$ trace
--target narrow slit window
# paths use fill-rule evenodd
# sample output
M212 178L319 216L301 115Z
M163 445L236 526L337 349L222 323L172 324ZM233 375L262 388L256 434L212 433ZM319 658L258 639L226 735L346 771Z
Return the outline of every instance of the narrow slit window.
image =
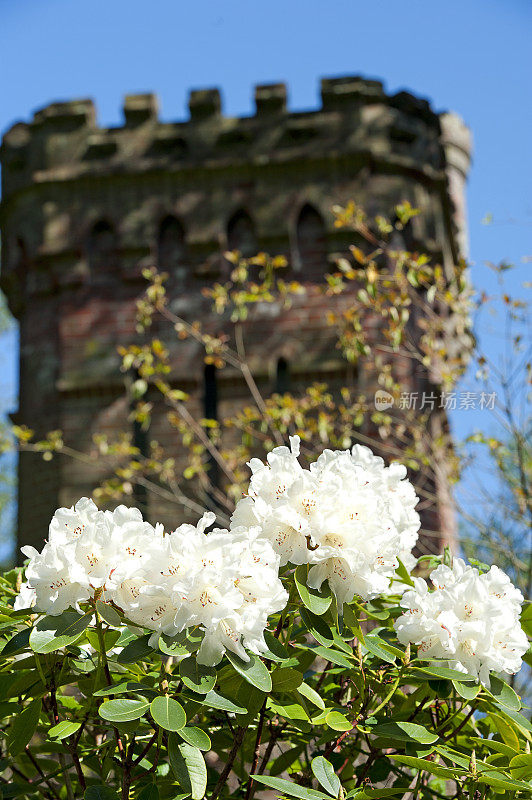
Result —
M280 394L284 394L290 391L290 374L288 361L284 357L280 357L277 362L276 374L275 391Z
M149 436L149 428L134 416L133 418L132 441L134 447L138 449L138 454L141 460L148 458L150 453ZM147 512L148 502L148 494L146 486L136 482L133 489L133 496L137 505L143 512ZM131 411L135 413L137 404L136 400L132 397L131 404ZM140 377L139 373L135 370L132 375L133 380L138 380Z
M204 418L210 420L218 420L218 398L217 371L214 364L206 364L204 371ZM208 472L209 478L213 487L218 487L220 482L220 467L213 455L209 452L208 459ZM209 429L206 434L209 435Z
M218 416L218 392L216 368L214 364L206 364L204 372L204 417L207 419L217 420Z

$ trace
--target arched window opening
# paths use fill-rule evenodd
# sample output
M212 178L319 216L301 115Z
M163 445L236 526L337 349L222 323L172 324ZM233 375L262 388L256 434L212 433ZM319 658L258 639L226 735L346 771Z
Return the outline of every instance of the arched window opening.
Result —
M105 220L100 220L94 224L90 233L88 243L88 261L91 272L100 273L108 272L115 266L117 245L115 232L113 226Z
M244 258L249 258L257 254L258 250L258 246L253 222L248 213L243 210L239 210L230 218L227 228L227 243L229 251L238 250Z
M184 229L179 220L172 216L167 216L162 221L159 230L157 246L157 256L159 268L165 270L180 280L184 280L186 275L185 254L185 234Z
M302 208L298 219L296 232L297 246L297 255L296 264L304 279L321 279L327 270L327 251L325 225L320 214L311 206L307 204Z
M290 378L289 363L284 357L280 357L277 362L275 387L275 391L280 394L284 394L290 391Z

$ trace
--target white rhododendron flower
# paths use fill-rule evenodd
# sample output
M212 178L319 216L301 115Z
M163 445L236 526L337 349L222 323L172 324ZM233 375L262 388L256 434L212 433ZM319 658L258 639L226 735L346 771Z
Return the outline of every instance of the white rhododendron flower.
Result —
M205 513L196 526L185 524L166 536L161 525L154 527L143 520L139 510L120 506L114 511L99 511L91 500L83 497L72 509L58 509L50 525L49 538L40 554L33 546L21 549L30 560L26 568L26 579L16 600L16 608L29 608L34 605L40 611L56 616L71 607L81 612L80 604L98 598L116 604L132 622L155 632L151 642L156 645L161 634L174 636L189 628L198 627L205 632L197 660L208 665L218 663L227 648L249 661L246 649L257 654L267 649L264 637L268 616L284 608L288 598L279 578L279 556L261 534L260 528L205 531L215 520L214 513Z
M523 655L528 648L527 638L519 623L523 596L505 573L494 565L485 575L457 558L451 567L441 565L431 573L430 578L435 588L432 592L423 578L414 579L415 587L404 592L401 605L407 611L394 622L399 641L404 644L411 643L418 645L419 656L447 660L450 666L475 677L488 686L490 671L513 674L520 669Z
M34 592L33 598L38 609L57 616L70 607L79 610L79 603L87 601L98 591L105 591L106 599L125 580L138 572L142 563L146 561L152 548L154 539L162 536L162 528L157 530L143 520L139 509L120 506L112 512L101 512L89 498L82 498L73 508L60 508L54 515L49 528L49 537L41 552L30 546L23 547L22 552L31 560L26 569L27 583Z
M226 649L232 650L244 660L249 661L246 649L257 654L267 649L263 636L269 615L283 609L288 598L279 578L279 558L269 543L260 538L260 529L241 528L230 531L218 529L206 534L204 529L214 521L214 514L205 514L197 527L183 525L164 538L164 547L157 551L144 578L148 582L137 585L137 596L131 603L127 612L132 620L157 632L154 642L160 633L174 636L186 629L197 626L206 633L197 656L200 663L214 665L220 661Z
M27 581L22 583L19 592L16 597L14 603L14 610L27 609L33 607L36 601L36 593L34 589L30 587Z
M350 451L324 451L310 469L303 469L299 463L299 437L290 437L290 447L277 447L268 456L266 465L256 458L249 462L252 474L248 496L238 502L231 521L232 526L259 526L263 536L270 541L284 564L311 564L308 579L309 586L318 588L327 580L340 605L351 601L355 595L368 599L386 591L399 559L411 561L411 551L417 540L421 520L415 509L418 500L414 488L406 478L406 467L396 464L386 467L382 458L374 455L369 448L357 445Z

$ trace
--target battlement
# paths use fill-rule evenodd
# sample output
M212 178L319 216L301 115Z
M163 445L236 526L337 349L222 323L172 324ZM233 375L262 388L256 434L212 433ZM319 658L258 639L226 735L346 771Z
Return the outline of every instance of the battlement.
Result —
M321 108L294 112L287 109L287 89L284 83L255 86L255 112L253 116L233 118L224 116L219 89L211 88L191 91L189 97L189 120L172 123L161 122L158 116L158 101L154 94L126 95L123 108L124 126L112 128L98 128L93 102L89 99L52 103L37 111L30 123L18 123L5 133L1 149L4 198L19 188L38 181L64 181L88 173L94 174L176 168L183 169L188 165L245 162L262 164L305 158L318 158L333 154L337 156L364 153L382 160L399 160L413 169L435 171L445 169L445 154L460 151L463 164L469 161L470 144L467 131L452 114L441 115L432 110L428 102L406 92L388 95L381 82L355 76L321 80Z

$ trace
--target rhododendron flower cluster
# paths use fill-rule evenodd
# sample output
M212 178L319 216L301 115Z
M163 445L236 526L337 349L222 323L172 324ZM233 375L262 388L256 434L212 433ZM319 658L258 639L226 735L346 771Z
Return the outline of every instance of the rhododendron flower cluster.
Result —
M523 595L513 585L507 575L495 566L483 574L456 557L452 567L441 565L431 573L430 578L435 588L432 592L423 578L414 578L415 587L404 592L401 604L407 611L394 622L399 641L404 644L411 643L418 645L418 653L424 657L448 660L449 666L476 677L488 687L490 671L512 674L520 669L523 655L528 650L528 641L519 621Z
M288 597L279 579L279 557L268 542L261 538L259 528L205 531L214 522L215 514L206 513L196 527L184 524L168 535L159 524L155 527L144 521L139 510L120 506L114 511L99 511L91 500L83 498L71 509L58 509L50 525L49 538L40 554L34 547L24 547L23 552L30 560L26 568L26 581L17 600L17 608L34 605L39 610L55 616L71 607L81 611L80 604L98 597L119 607L131 621L155 632L155 641L162 633L172 636L196 625L205 632L197 660L208 665L218 663L227 648L249 661L245 648L254 653L266 651L263 633L269 616L285 607Z
M411 552L417 540L421 520L415 509L418 499L411 483L407 480L405 467L396 463L386 467L382 458L375 456L369 448L356 445L349 451L325 451L305 470L298 461L300 440L297 436L290 439L291 448L277 447L267 456L267 465L258 459L252 459L249 464L252 474L248 496L239 501L232 518L232 525L249 527L259 525L264 537L270 541L281 559L281 563L309 564L308 585L317 589L327 580L340 605L351 601L356 594L366 600L387 591L399 559L411 566L414 560Z
M191 628L204 634L196 656L199 663L216 665L228 649L246 661L268 650L264 636L270 616L284 609L289 599L278 572L283 565L308 565L307 585L317 590L327 581L340 606L358 597L364 600L389 593L400 560L409 570L415 562L412 554L421 521L415 509L418 499L402 465L387 466L366 447L357 446L345 451L325 450L307 470L299 463L299 437L290 438L290 447L276 447L267 457L267 463L252 458L249 494L237 503L229 530L212 529L216 515L207 511L196 525L184 524L169 533L144 521L138 509L120 506L113 511L100 511L90 499L82 498L74 507L58 509L50 524L49 537L41 552L30 546L21 549L28 558L25 581L15 602L15 608L31 608L56 617L71 607L81 613L98 598L123 611L126 621L151 631L150 644L156 647L162 634L174 639ZM417 644L419 657L439 659L489 685L490 670L510 674L519 670L528 643L519 621L523 596L497 566L485 574L455 558L452 568L443 564L431 573L434 590L419 576L403 594L401 604L405 611L394 623L399 642ZM282 580L291 580L290 566Z

